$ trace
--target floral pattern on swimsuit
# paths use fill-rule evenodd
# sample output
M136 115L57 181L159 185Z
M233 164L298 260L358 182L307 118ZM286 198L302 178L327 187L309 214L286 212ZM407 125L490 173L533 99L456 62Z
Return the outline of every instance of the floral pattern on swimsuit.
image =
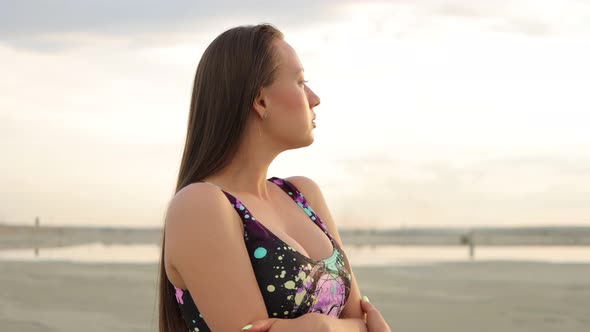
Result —
M340 248L324 224L309 205L301 192L287 180L273 176L269 180L285 191L306 213L310 218L330 239L333 249L332 253L327 259L315 260L304 255L290 246L279 238L254 217L241 201L227 192L223 191L241 218L244 226L244 239L258 284L266 306L269 318L295 318L307 313L315 312L339 318L350 293L351 281L350 266L346 255ZM196 306L188 290L176 287L169 283L169 287L174 287L177 302L189 331L210 331L203 317Z

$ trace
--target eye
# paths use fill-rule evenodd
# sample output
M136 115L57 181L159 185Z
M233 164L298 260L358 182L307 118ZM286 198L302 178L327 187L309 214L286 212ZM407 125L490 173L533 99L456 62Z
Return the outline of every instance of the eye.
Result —
M298 83L302 84L305 84L309 82L308 80L303 80Z

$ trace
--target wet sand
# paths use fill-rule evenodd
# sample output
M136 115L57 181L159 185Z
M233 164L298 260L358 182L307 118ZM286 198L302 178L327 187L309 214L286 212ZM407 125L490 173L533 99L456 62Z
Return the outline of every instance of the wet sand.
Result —
M382 312L394 331L416 332L421 331L491 331L495 332L528 331L590 331L590 264L563 264L516 262L465 262L413 266L361 267L354 269L361 289ZM57 262L18 262L0 261L0 331L30 332L45 331L157 331L156 296L157 264L96 264Z

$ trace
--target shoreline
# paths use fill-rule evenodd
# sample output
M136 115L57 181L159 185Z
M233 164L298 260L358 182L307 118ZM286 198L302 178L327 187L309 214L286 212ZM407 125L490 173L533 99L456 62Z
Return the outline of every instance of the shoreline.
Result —
M468 246L471 242L476 246L529 246L533 245L560 246L590 246L590 227L537 227L533 228L474 228L470 231L457 228L427 228L383 230L379 231L371 230L352 230L344 229L339 231L344 244L348 246L408 245L441 246L463 245ZM110 227L34 226L0 224L0 249L16 249L71 246L94 242L101 242L107 244L156 244L161 245L162 237L162 229L156 228L118 228Z

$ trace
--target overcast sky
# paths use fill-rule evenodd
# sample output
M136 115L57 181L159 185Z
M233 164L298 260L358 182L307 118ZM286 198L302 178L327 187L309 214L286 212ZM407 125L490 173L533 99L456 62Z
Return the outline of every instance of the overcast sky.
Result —
M32 224L36 215L46 224L78 224L162 226L165 206L173 192L183 146L194 71L205 48L219 34L236 25L268 22L278 27L300 55L310 87L320 96L313 146L283 153L272 165L268 176L308 175L320 184L337 223L342 227L361 227L519 225L590 225L590 62L590 1L563 0L447 1L438 0L386 1L298 1L296 5L274 1L162 1L129 0L117 2L99 1L0 1L0 222Z

